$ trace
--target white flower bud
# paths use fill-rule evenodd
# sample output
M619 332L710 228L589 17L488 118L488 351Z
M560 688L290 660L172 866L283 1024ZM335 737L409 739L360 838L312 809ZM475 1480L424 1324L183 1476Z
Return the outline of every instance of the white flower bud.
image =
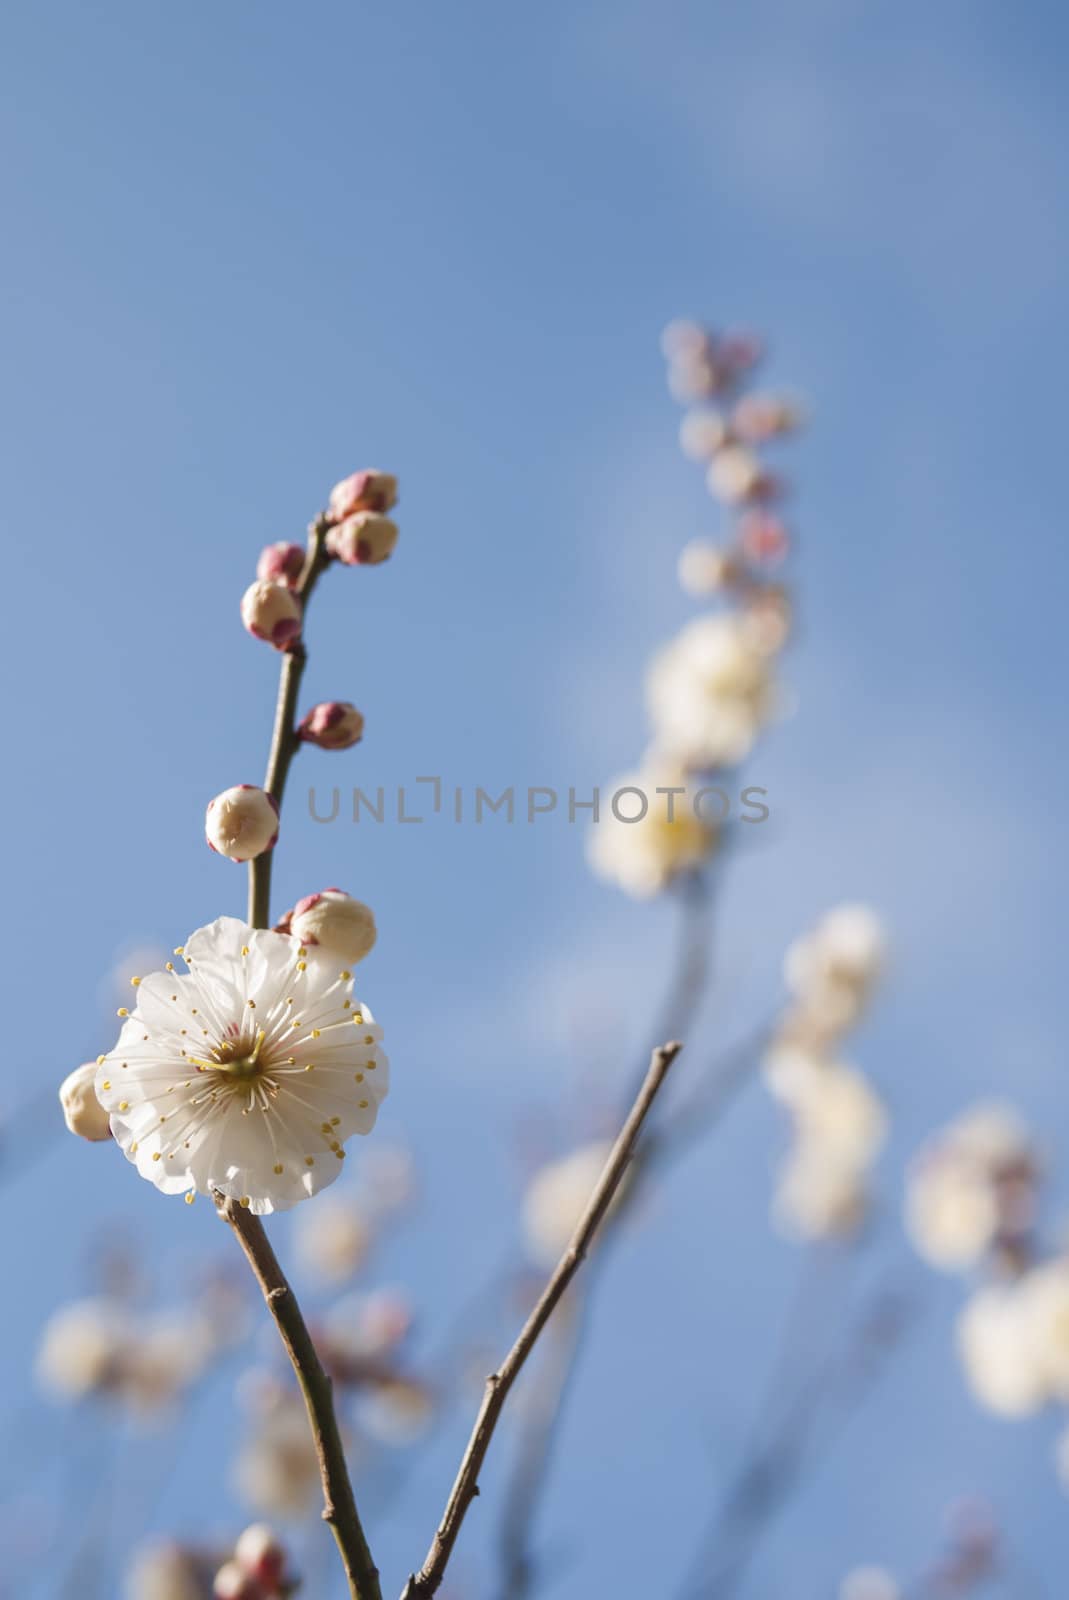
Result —
M96 1062L81 1065L66 1078L60 1086L59 1095L67 1127L69 1131L87 1140L97 1142L109 1139L111 1135L109 1115L96 1097L94 1082L98 1070Z
M206 838L210 848L236 862L245 862L272 848L278 838L278 807L272 796L257 786L242 784L227 789L210 801L206 813Z
M678 574L681 587L688 593L697 597L703 597L732 586L740 576L739 564L730 552L702 540L692 540L681 551L678 563Z
M385 515L370 511L361 511L349 517L328 531L326 541L328 552L344 564L378 564L388 559L396 545L399 534L397 524Z
M247 1573L274 1590L282 1579L286 1564L286 1552L270 1526L258 1522L246 1528L238 1538L234 1551L234 1561Z
M727 435L726 423L720 413L714 410L695 408L685 414L680 424L679 435L681 449L689 459L700 462L711 460L725 444Z
M733 445L720 450L714 458L709 468L707 479L709 489L715 498L730 504L741 503L751 496L761 481L761 469L759 461L750 451L740 446Z
M301 602L284 584L258 578L246 590L241 601L241 616L244 626L253 636L270 643L277 649L287 649L300 634L302 611Z
M336 887L305 897L297 903L289 920L289 930L302 944L318 948L321 953L335 957L348 965L364 959L374 945L377 935L374 917L369 907Z

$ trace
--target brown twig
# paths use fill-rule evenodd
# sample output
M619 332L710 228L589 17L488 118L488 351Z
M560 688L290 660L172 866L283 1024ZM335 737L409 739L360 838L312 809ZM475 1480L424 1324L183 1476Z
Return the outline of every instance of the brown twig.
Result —
M274 725L264 786L280 808L290 765L300 743L296 730L297 701L307 657L302 635L285 655L281 665ZM270 923L270 894L273 851L269 850L250 861L248 919L251 927L268 927ZM295 592L305 612L316 582L329 561L325 543L327 523L321 516L310 526L306 562Z
M332 1530L345 1570L352 1600L381 1600L379 1577L357 1509L333 1404L331 1381L321 1363L298 1304L259 1219L235 1201L218 1196L218 1211L234 1232L252 1268L294 1370L304 1398L316 1451L324 1495L323 1518Z
M551 1316L582 1263L629 1164L638 1135L671 1066L683 1046L673 1041L654 1050L646 1077L614 1145L600 1179L564 1253L518 1337L496 1372L487 1378L483 1400L440 1523L420 1572L411 1574L401 1600L428 1600L439 1588L468 1509L479 1491L478 1476L509 1392Z

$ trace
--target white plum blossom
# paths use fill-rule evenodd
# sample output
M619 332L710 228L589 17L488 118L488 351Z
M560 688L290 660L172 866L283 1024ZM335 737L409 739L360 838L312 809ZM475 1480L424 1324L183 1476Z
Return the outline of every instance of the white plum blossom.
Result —
M681 587L688 593L697 597L705 597L730 587L739 578L739 562L731 552L708 541L695 539L686 544L680 553L677 570Z
M299 1260L312 1275L326 1282L341 1283L352 1277L366 1259L374 1238L374 1231L368 1218L352 1196L330 1195L307 1217L300 1215L295 1224L294 1247Z
M647 699L657 748L692 771L735 766L748 755L762 726L771 718L776 705L770 656L760 648L753 631L740 615L718 614L698 618L688 624L654 657L647 676Z
M124 1586L125 1600L206 1600L210 1593L211 1563L175 1543L162 1542L149 1545L137 1551L127 1573Z
M934 1266L956 1271L974 1265L1003 1237L1020 1237L1031 1223L1039 1163L1030 1134L1012 1107L996 1102L984 1102L972 1109L923 1147L910 1172L906 1190L906 1225L918 1253Z
M697 868L714 854L719 840L719 830L694 786L680 770L650 766L617 779L603 793L599 818L587 834L587 856L593 871L637 898L649 898L663 891L678 877ZM672 789L684 791L673 794L658 792Z
M193 934L180 951L190 971L180 975L172 967L139 980L136 1009L125 1019L117 1046L99 1063L95 1092L110 1115L114 1137L141 1174L166 1194L221 1194L263 1214L289 1207L331 1183L342 1169L345 1142L354 1134L370 1133L388 1086L388 1061L381 1048L381 1032L366 1006L352 998L352 973L282 933L252 929L226 916Z
M78 1067L60 1085L59 1096L67 1128L72 1133L92 1142L104 1141L111 1137L109 1115L97 1099L94 1087L97 1065L91 1062Z
M542 1167L528 1185L523 1204L523 1223L528 1251L533 1261L547 1269L555 1266L567 1247L603 1171L611 1150L611 1143L599 1140L585 1145ZM613 1209L620 1204L626 1185L626 1179L613 1200Z
M233 1467L234 1488L239 1498L255 1512L268 1517L300 1519L308 1514L318 1495L320 1482L317 1456L304 1407L298 1395L287 1391L278 1395L272 1405L258 1416L253 1430L242 1444Z
M721 412L707 408L697 407L685 413L681 421L679 432L680 447L685 455L692 460L702 462L712 459L725 443L727 438L727 426Z
M795 1142L780 1170L773 1206L774 1219L786 1233L806 1239L842 1236L852 1233L864 1218L868 1205L865 1167L855 1161L833 1159L819 1144L803 1140Z
M72 1302L52 1314L43 1331L37 1359L37 1373L41 1382L58 1398L75 1401L97 1394L113 1395L141 1417L166 1410L203 1374L218 1344L208 1321L198 1310L177 1310L146 1315L101 1297Z
M869 907L859 904L843 904L828 911L812 929L795 941L787 951L784 966L785 982L795 1001L795 1011L786 1026L794 1035L825 1043L856 1024L865 1011L886 964L886 936L880 919Z
M959 1318L957 1329L958 1346L970 1387L982 1406L1004 1417L1021 1417L1039 1410L1050 1396L1040 1358L1033 1302L1026 1279L1011 1283L989 1285L973 1293Z

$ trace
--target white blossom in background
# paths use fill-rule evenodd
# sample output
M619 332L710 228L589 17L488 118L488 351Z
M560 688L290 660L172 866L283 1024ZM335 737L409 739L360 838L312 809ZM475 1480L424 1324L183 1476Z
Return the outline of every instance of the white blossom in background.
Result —
M144 1177L168 1194L221 1193L262 1214L289 1207L335 1181L343 1163L345 1140L371 1131L388 1086L388 1061L381 1048L381 1032L365 1005L352 998L352 973L324 958L314 958L290 935L252 929L232 918L221 918L192 935L182 950L189 974L167 970L138 980L136 1009L125 1020L116 1049L100 1061L95 1087L121 1149Z
M548 1269L554 1267L567 1248L602 1173L611 1150L611 1142L598 1140L585 1145L542 1167L529 1183L523 1202L523 1224L528 1253L536 1264ZM626 1177L613 1202L613 1209L621 1203L626 1187Z
M818 1145L799 1140L792 1147L780 1169L773 1201L773 1216L785 1233L808 1240L849 1235L863 1221L869 1207L865 1167L855 1162L834 1160Z
M135 1553L127 1573L124 1588L125 1600L209 1600L211 1593L211 1564L174 1542L152 1544Z
M146 1417L168 1411L207 1370L217 1346L210 1322L195 1309L145 1314L118 1303L99 1298L74 1302L56 1311L44 1327L37 1357L37 1373L41 1383L60 1399L79 1400L94 1395L109 1395L123 1402L133 1413Z
M968 1382L977 1400L988 1410L1005 1417L1023 1417L1040 1409L1050 1396L1042 1363L1035 1308L1025 1279L1010 1283L989 1285L973 1292L959 1318L957 1328L958 1345Z
M844 904L827 911L814 928L794 942L787 951L784 966L785 981L795 1003L796 1011L788 1026L797 1034L828 1042L859 1022L886 967L887 943L882 921L870 907L859 904Z
M301 1519L308 1515L318 1498L320 1490L318 1460L303 1404L297 1393L276 1393L270 1405L255 1418L252 1429L241 1445L233 1466L233 1483L236 1494L255 1514L278 1519Z
M846 1575L840 1588L839 1600L901 1600L902 1591L893 1576L883 1567L867 1566L856 1568Z
M314 1211L299 1213L294 1225L294 1249L299 1264L313 1276L327 1283L341 1283L352 1277L366 1261L374 1239L374 1229L354 1195L331 1195L326 1197Z
M694 870L712 857L719 841L719 830L714 821L695 813L696 786L677 768L650 766L619 778L603 789L599 818L586 835L588 863L597 874L638 898L648 898L661 892L681 875ZM658 789L683 789L681 794L658 793Z
M936 1267L962 1270L976 1264L1002 1238L1018 1238L1032 1225L1039 1165L1035 1144L1014 1108L992 1101L973 1108L927 1144L912 1165L906 1187L906 1224L917 1252Z
M690 770L705 770L738 765L749 754L758 734L775 712L776 700L771 658L758 645L743 617L734 613L703 616L689 623L652 659L647 678L647 698L655 747Z

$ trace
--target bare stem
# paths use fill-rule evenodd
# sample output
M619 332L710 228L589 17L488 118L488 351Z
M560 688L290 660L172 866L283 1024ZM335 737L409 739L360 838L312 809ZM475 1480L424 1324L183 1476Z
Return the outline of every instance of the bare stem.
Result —
M479 1491L478 1477L492 1437L511 1388L554 1311L582 1263L628 1167L638 1135L671 1066L683 1046L678 1042L661 1045L653 1053L648 1072L614 1145L600 1179L564 1253L511 1349L495 1373L488 1376L482 1402L439 1527L420 1571L410 1577L401 1600L428 1600L439 1588L468 1509Z
M324 1495L323 1518L331 1528L344 1567L352 1600L381 1600L379 1577L358 1513L333 1404L331 1381L322 1365L296 1299L258 1217L233 1200L219 1197L217 1203L220 1214L233 1230L251 1266L295 1372L306 1406L317 1456Z
M307 656L302 633L296 644L284 655L280 671L278 698L264 787L280 808L291 762L300 742L296 730L297 702ZM270 897L273 851L268 850L250 862L248 920L252 927L270 926ZM314 587L329 560L325 545L326 522L320 517L310 528L307 555L304 568L295 590L305 613Z

